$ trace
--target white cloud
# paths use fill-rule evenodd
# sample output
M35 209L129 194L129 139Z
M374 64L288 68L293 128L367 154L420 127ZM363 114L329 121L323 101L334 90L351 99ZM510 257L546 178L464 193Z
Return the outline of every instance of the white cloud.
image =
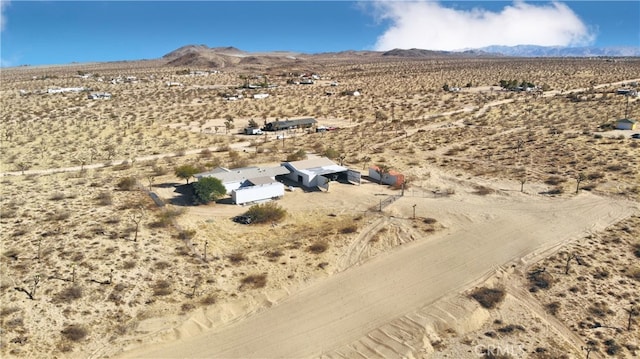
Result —
M557 2L535 5L517 1L496 13L484 9L462 10L447 7L436 1L421 0L419 1L383 1L373 3L378 19L390 21L391 25L377 40L374 49L382 51L398 48L417 48L435 50L458 50L495 45L583 46L594 42L595 36L575 13L567 5Z
M10 0L0 0L0 31L4 31L6 23L5 8L10 4Z

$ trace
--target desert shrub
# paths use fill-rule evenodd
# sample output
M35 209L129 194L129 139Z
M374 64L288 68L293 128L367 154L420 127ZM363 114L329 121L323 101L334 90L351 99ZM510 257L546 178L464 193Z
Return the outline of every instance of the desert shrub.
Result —
M194 238L197 232L196 230L190 230L184 229L186 230L181 230L178 234L178 238L182 240L190 240Z
M267 282L267 275L265 274L253 274L247 276L241 280L241 288L248 287L252 289L257 289L265 287Z
M555 301L557 302L552 302L545 305L545 309L551 314L555 316L558 312L561 306L560 302L559 302Z
M239 263L246 260L244 253L240 252L235 252L227 256L227 259L231 262L235 264Z
M14 248L11 248L7 250L2 254L6 257L11 258L15 260L17 260L19 256L20 251L18 249Z
M278 222L284 219L287 213L286 211L277 204L272 202L261 204L251 206L248 211L243 214L252 218L252 223L265 223Z
M11 306L13 307L5 307L0 310L0 317L4 317L19 311L21 310L20 308L16 306Z
M106 191L101 191L96 198L98 204L106 206L107 205L111 205L112 203L112 197L110 192Z
M640 242L633 244L633 252L636 257L640 258Z
M549 289L552 285L554 281L553 277L549 273L545 271L536 271L531 273L530 273L528 277L529 281L532 286L530 289L531 292L535 292L539 289Z
M153 222L149 225L153 228L160 228L167 227L173 224L174 220L185 212L183 209L174 209L170 208L161 211L157 213L156 217L156 221Z
M350 223L348 223L339 229L340 233L344 234L348 234L357 232L358 227L356 224Z
M518 325L510 324L503 327L498 328L497 330L499 333L508 334L513 332L517 330L518 331L522 331L522 332L526 331L524 327L522 325Z
M627 276L638 281L640 281L640 265L636 265L631 267L625 272L627 272Z
M319 254L324 252L328 249L328 245L327 243L323 241L319 241L312 244L307 248L308 251L314 254Z
M286 161L290 162L293 161L298 161L303 160L307 158L307 155L304 149L299 149L299 150L290 154L286 157Z
M83 293L82 288L79 286L75 285L65 289L62 291L55 297L56 301L61 302L67 302L67 303L77 299L81 298Z
M160 262L156 262L154 266L156 270L157 269L160 270L166 269L171 267L171 263L170 263L166 261L158 261Z
M154 296L164 296L168 295L172 293L171 283L167 280L157 280L152 287Z
M137 183L137 181L135 177L130 176L128 177L124 177L120 179L116 185L116 186L119 190L126 191L130 191L134 189Z
M607 165L606 170L609 171L616 172L622 170L624 167L622 165L618 164L613 164L608 166Z
M424 218L423 221L424 224L433 224L437 223L437 220L433 218Z
M566 179L558 176L549 176L544 182L544 183L549 185L556 186L562 183L566 182Z
M614 339L608 339L602 343L606 346L606 350L605 350L608 355L615 355L619 353L622 348Z
M52 221L61 221L65 220L69 218L71 214L70 211L65 209L66 210L61 210L57 211L49 216L49 220Z
M475 191L473 193L477 195L482 195L482 196L494 193L495 191L492 189L488 187L482 186L477 186L475 189Z
M200 304L205 305L211 305L216 303L217 299L217 297L213 294L209 294L200 299Z
M592 315L599 317L605 317L609 314L610 310L605 302L599 302L594 304L588 308L588 312Z
M489 309L495 308L500 302L502 302L506 294L503 288L492 288L482 287L476 289L470 294L471 298L475 299L483 307Z
M280 250L273 250L265 253L265 256L269 258L271 261L275 260L280 257L284 255L284 253Z
M53 194L48 198L53 201L57 201L64 200L66 197L64 193L60 192L57 192Z
M76 342L80 341L86 337L88 333L85 327L78 324L71 324L64 328L61 332L64 337L68 340Z

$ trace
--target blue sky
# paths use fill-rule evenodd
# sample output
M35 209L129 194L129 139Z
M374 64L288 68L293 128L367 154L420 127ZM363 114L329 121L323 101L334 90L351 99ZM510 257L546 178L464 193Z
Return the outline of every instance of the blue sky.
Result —
M493 45L529 44L571 46L640 46L640 1L571 1L559 2L537 1L391 1L208 1L183 2L163 1L39 1L1 0L2 7L0 56L3 66L54 64L78 62L127 60L158 58L179 47L189 44L203 44L211 47L232 46L248 51L286 50L310 53L349 50L385 50L393 48L421 48L439 50L457 50Z

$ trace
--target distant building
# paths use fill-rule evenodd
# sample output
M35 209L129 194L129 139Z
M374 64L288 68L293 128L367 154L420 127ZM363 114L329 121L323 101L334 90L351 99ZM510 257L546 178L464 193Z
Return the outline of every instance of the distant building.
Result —
M630 119L620 119L616 121L616 123L615 128L621 130L636 130L638 127L638 121Z
M303 119L287 120L270 122L265 125L264 130L269 131L276 131L297 128L307 128L311 127L318 122L313 118L301 118Z
M88 95L88 99L96 100L101 99L110 99L112 95L110 93L104 92L101 92L97 93L93 93Z
M255 99L263 99L269 97L269 94L261 93L259 94L254 94L253 97Z
M70 87L68 88L49 88L47 91L47 93L52 94L58 93L75 92L81 92L86 90L86 88L82 87Z

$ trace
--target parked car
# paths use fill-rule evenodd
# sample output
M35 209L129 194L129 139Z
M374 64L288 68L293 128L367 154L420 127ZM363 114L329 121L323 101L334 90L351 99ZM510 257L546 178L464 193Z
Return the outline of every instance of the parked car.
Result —
M631 137L631 138L636 139L640 139L640 133L634 133L636 134L632 134Z
M233 221L237 223L244 224L251 224L252 222L252 218L251 216L239 215L241 216L237 216L233 217Z

